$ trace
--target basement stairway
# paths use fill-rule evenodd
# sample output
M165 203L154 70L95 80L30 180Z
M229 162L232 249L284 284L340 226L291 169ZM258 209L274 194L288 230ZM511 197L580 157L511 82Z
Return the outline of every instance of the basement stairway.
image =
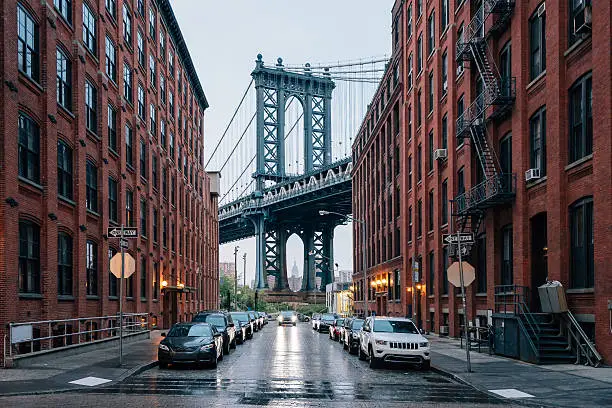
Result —
M544 364L567 363L573 363L577 360L576 352L572 350L568 339L563 335L560 322L553 314L543 313L527 313L518 315L525 326L532 341L537 348L539 353L539 363Z

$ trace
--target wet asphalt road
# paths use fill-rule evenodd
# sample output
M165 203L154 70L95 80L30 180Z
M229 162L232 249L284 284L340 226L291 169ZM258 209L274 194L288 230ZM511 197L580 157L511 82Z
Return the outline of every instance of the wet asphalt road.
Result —
M11 399L0 399L0 405L39 406L42 401L47 406L121 406L125 407L160 406L186 407L199 406L221 407L225 406L318 407L375 407L500 405L504 402L433 372L421 372L409 367L400 367L371 370L366 363L344 351L341 344L330 340L327 334L320 334L312 330L309 323L300 323L295 327L287 326L279 327L272 321L251 340L231 351L216 369L199 369L189 366L165 369L153 368L118 384L114 383L77 394L61 394L37 397L15 397Z

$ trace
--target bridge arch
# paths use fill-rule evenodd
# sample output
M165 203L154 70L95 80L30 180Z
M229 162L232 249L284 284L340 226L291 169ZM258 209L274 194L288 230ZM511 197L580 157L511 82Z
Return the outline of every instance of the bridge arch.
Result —
M289 94L284 107L284 114L285 122L283 140L284 138L284 150L285 172L287 176L303 174L305 170L305 144L304 99L298 94Z

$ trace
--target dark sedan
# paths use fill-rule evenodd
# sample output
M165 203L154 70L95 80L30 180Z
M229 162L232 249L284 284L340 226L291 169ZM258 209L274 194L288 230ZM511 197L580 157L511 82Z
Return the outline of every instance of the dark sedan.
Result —
M343 335L344 338L342 340L344 349L348 350L350 354L356 353L359 349L359 332L363 326L364 320L359 318L355 318L350 321L350 325L345 325L345 329Z
M158 359L160 369L167 368L169 364L186 363L194 363L200 366L205 363L210 365L216 369L218 361L222 360L223 356L223 340L222 336L213 325L206 323L195 323L178 323L172 326L168 333L158 346Z
M248 313L250 319L253 323L253 326L254 332L258 332L261 327L260 327L258 318L255 313L256 312L250 311L249 311L245 313Z
M328 332L330 328L334 323L338 316L337 314L325 313L320 316L321 317L318 329L319 332Z
M200 312L193 318L192 322L204 322L209 323L214 326L223 336L224 345L223 346L223 350L224 354L229 354L231 348L236 348L236 337L235 339L236 330L231 315L226 312Z
M236 333L236 337L238 344L241 344L248 339L251 339L253 336L253 326L251 322L247 313L243 312L231 312L232 319L235 325Z
M283 311L279 314L278 319L278 325L280 326L284 324L290 324L294 326L296 326L297 318L296 312L292 311Z

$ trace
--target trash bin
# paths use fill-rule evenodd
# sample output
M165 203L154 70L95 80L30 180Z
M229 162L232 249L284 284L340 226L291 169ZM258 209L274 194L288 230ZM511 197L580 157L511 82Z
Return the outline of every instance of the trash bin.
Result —
M551 281L539 287L538 288L543 313L562 313L568 311L567 303L563 286L559 281Z

